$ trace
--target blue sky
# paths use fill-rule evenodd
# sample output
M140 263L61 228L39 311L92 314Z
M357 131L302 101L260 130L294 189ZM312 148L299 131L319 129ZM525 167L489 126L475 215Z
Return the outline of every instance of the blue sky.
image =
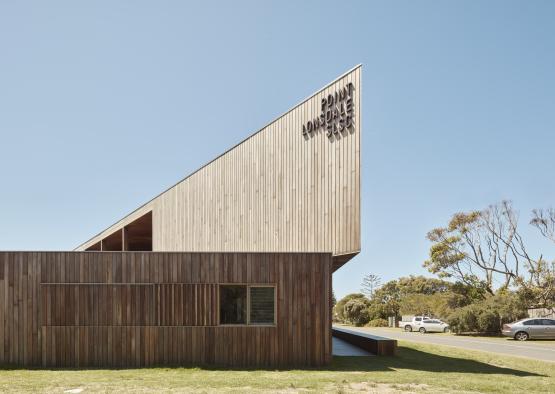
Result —
M425 273L421 265L428 253L427 230L445 224L453 212L482 208L501 199L511 199L520 212L522 227L534 251L555 258L555 252L527 226L532 208L555 206L555 134L555 2L466 1L452 2L350 1L245 1L221 2L149 1L40 2L4 0L0 4L0 250L68 250L77 245L250 134L293 105L356 64L363 63L363 204L362 253L333 276L337 296L356 290L363 274L374 273L387 280L403 275Z

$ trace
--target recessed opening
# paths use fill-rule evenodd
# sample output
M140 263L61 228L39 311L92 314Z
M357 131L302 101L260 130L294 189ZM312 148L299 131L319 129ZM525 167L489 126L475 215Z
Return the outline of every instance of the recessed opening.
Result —
M102 240L102 251L122 251L123 249L123 239L121 230L118 230Z
M148 212L148 213L140 217L123 228L118 230L86 249L86 251L152 251L152 212Z
M87 251L101 251L101 243L100 241L95 244L91 245L90 247L85 250Z
M149 212L126 226L124 229L124 250L129 251L152 251L152 212Z

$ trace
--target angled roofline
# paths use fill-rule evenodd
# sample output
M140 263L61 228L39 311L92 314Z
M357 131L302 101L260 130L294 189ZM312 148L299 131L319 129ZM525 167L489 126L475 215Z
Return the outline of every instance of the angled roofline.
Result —
M357 69L362 67L362 63L359 63L333 80L299 102L288 110L274 118L255 132L214 158L192 172L177 182L129 213L79 245L72 250L76 251L107 230L143 208L162 195L175 187L201 170L242 144L258 134L270 125L286 115L309 100L316 95Z

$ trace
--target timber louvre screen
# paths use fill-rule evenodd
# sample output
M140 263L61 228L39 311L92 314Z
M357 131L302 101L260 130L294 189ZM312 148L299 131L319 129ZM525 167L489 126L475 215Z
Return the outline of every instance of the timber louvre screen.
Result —
M252 285L248 287L249 291L249 324L275 324L275 297L276 291L274 286L260 286Z

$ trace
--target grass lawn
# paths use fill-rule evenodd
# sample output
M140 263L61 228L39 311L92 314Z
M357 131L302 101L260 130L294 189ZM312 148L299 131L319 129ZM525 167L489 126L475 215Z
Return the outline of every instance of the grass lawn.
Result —
M555 385L555 363L527 360L446 347L400 342L399 354L395 357L335 357L332 365L325 368L301 370L230 370L223 368L158 368L115 370L44 370L0 369L0 392L44 392L53 393L82 388L84 392L192 392L303 392L307 391L322 392L420 392L552 392Z

